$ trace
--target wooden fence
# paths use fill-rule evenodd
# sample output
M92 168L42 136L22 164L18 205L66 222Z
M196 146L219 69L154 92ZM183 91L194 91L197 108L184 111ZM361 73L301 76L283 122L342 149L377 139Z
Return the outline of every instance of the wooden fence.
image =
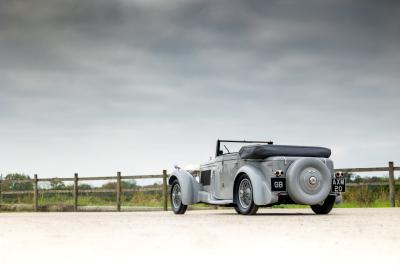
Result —
M79 177L77 173L75 173L73 178L43 178L39 179L37 174L35 174L33 179L9 180L0 180L0 207L2 204L2 199L3 195L33 194L33 207L35 211L39 211L39 206L38 199L39 193L73 193L73 210L78 212L78 199L79 193L116 193L116 210L121 212L121 197L124 192L145 191L154 191L154 188L132 189L123 189L121 185L121 180L152 179L162 179L162 194L163 210L168 210L168 186L167 181L168 175L166 170L162 170L162 174L146 175L137 175L123 176L118 171L116 176L88 177ZM83 189L79 189L78 185L79 181L116 181L116 186L115 190L111 189L104 189L100 188L87 190ZM66 181L73 182L73 189L57 190L39 189L39 183L44 182L53 182L55 181L64 182ZM2 186L4 182L21 183L33 183L33 191L29 190L21 191L2 191Z
M393 162L389 161L387 167L379 167L359 168L347 168L337 169L334 171L341 171L346 173L355 172L385 172L387 171L389 175L388 174L389 180L389 195L390 205L391 207L395 207L395 186L394 171L399 171L400 167L395 167ZM386 185L383 183L374 183L374 185ZM351 184L350 182L349 186L357 186L360 184Z
M125 192L129 192L138 191L135 189L122 189L121 184L121 180L144 179L162 179L162 194L163 210L168 210L168 186L167 182L168 176L167 171L163 169L162 174L148 175L137 175L123 176L118 171L116 176L92 177L79 177L77 172L75 173L73 178L45 178L39 179L37 174L34 175L34 179L16 180L7 180L7 182L22 183L33 183L33 191L2 191L2 180L0 180L0 207L2 203L2 196L9 194L29 194L33 193L33 206L35 211L39 211L38 199L38 195L43 192L52 193L69 193L72 191L73 195L73 207L74 211L78 211L78 199L79 193L116 193L116 210L121 212L121 195ZM389 176L389 190L390 206L395 208L395 188L394 171L400 171L400 167L395 167L393 162L389 162L387 167L351 168L336 169L335 171L340 171L345 173L362 172L388 172ZM108 189L95 189L85 190L79 189L78 182L81 181L104 181L109 180L116 181L116 190ZM74 182L72 190L58 190L39 189L38 182L51 182L54 181L61 181L59 182L70 181ZM359 186L364 184L348 183L347 186ZM384 183L372 183L375 185L388 185Z

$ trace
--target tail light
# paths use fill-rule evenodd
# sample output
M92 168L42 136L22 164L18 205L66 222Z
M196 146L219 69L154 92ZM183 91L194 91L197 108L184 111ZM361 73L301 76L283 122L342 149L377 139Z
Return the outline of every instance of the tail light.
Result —
M336 172L335 175L336 178L340 178L344 177L344 173L342 172Z

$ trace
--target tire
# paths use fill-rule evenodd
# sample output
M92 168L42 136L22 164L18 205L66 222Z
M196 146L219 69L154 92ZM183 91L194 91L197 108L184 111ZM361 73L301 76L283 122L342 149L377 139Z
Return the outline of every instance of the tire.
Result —
M236 204L234 207L235 211L239 214L241 214L241 212Z
M172 184L171 188L171 192L170 196L171 204L172 209L175 214L183 214L185 213L187 209L187 205L182 204L181 189L180 185L178 180L175 180Z
M257 213L258 207L254 202L253 199L253 189L250 178L245 174L244 174L240 176L240 177L235 188L235 200L236 204L235 209L238 214L247 215L253 215Z
M289 167L286 176L289 197L296 203L310 205L314 205L323 202L328 196L330 192L332 180L330 171L326 165L321 160L313 158L300 158L292 163Z
M313 210L315 214L321 215L330 213L335 203L335 196L330 196L332 195L328 196L322 204L311 205L311 209Z

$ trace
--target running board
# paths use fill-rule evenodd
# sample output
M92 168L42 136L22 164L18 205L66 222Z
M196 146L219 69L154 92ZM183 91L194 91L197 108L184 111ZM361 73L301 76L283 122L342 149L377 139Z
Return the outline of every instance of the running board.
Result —
M220 205L225 205L233 203L234 202L230 199L226 200L215 199L215 198L211 196L211 193L205 191L201 191L198 193L199 201L200 202L201 202L209 204Z

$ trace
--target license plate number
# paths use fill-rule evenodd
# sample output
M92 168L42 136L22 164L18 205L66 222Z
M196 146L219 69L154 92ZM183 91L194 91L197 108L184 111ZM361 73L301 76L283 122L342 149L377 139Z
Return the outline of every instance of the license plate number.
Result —
M345 192L346 188L345 182L345 178L335 178L333 179L332 180L332 192Z
M284 178L271 178L271 190L274 191L286 191L286 179Z

